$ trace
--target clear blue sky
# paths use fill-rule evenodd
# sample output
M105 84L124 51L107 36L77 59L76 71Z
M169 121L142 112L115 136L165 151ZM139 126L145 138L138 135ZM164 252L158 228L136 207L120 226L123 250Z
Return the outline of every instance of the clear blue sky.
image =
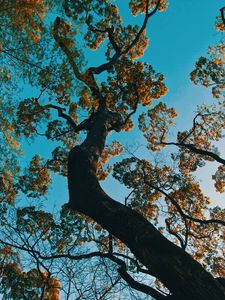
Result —
M189 74L193 69L195 63L200 56L206 55L208 46L213 44L221 38L221 34L214 30L215 17L219 14L219 10L224 4L224 0L171 0L168 10L165 12L155 14L150 21L147 29L147 33L150 39L149 47L142 60L146 61L154 67L156 71L163 73L166 78L166 82L169 92L162 100L166 102L169 106L173 106L177 109L179 116L177 120L177 129L182 130L191 126L192 120L196 105L203 102L208 104L212 99L210 92L204 88L194 86L189 79ZM47 202L51 203L51 207L56 205L57 209L63 203L67 202L68 198L66 180L64 185L61 179L56 176L56 184L53 185L49 193ZM109 178L103 185L107 192L117 200L122 202L128 192L116 182ZM129 10L127 4L127 0L115 1L119 3L120 11L123 17L125 23L138 23L140 26L144 16L141 15L135 18L129 14ZM118 135L113 133L113 139L121 137L125 139L125 143L130 143L134 141L141 142L142 140L141 134L135 130L134 133ZM90 64L93 65L96 61L102 63L102 57L97 50L90 56ZM41 139L42 145L33 148L42 154L46 155L47 147L44 139ZM176 137L171 134L171 140Z

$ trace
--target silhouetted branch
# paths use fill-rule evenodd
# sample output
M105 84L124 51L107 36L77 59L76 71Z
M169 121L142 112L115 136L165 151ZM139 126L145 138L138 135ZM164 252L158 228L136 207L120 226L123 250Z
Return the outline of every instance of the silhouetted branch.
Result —
M153 188L161 193L169 199L171 203L175 206L182 218L183 217L184 219L188 219L195 222L202 224L220 224L224 226L225 226L225 221L217 219L203 220L196 218L190 216L183 212L183 211L180 206L173 197L161 189L157 187L153 186L152 186Z
M125 125L133 114L135 114L137 110L139 101L139 97L137 89L135 87L136 101L134 105L134 108L127 116L124 121L124 124L122 125Z
M164 145L174 145L179 147L183 147L186 148L195 153L198 154L211 157L212 158L218 162L223 164L224 166L225 164L225 159L222 158L216 154L210 151L197 148L192 144L181 143L171 142L165 142L161 141L160 143Z
M91 89L94 94L95 94L100 91L99 90L97 83L94 78L92 73L88 72L90 71L88 69L83 75L80 71L74 59L74 56L72 52L66 45L64 39L60 37L59 32L59 31L61 20L58 16L55 20L54 25L54 31L53 29L54 38L55 40L62 50L66 55L71 67L72 67L74 74L78 80L82 81L83 82Z
M112 57L110 61L101 65L97 67L90 67L89 70L91 72L94 74L98 74L102 73L102 72L110 69L117 61L122 55L126 55L136 44L139 40L141 36L146 28L149 18L154 15L157 11L161 0L158 0L158 1L155 7L150 13L148 12L149 0L146 0L146 11L145 18L143 22L143 24L136 36L130 44L122 51L119 48Z
M223 7L220 9L221 15L221 17L225 28L225 7Z
M148 12L149 0L146 0L146 7L145 18L142 26L138 33L134 39L127 48L123 51L122 52L123 55L128 53L139 40L141 36L146 28L149 18L154 15L157 11L161 0L158 0L158 1L155 7L150 13Z
M29 65L33 67L35 67L42 70L42 69L43 68L38 65L31 62L27 60L22 59L18 57L7 51L3 50L0 52L4 53L8 56L16 60L24 63Z
M69 125L71 125L75 130L77 129L77 125L72 118L72 117L64 113L67 110L59 106L51 104L47 104L49 105L45 105L44 108L52 108L57 110L58 112L58 116L65 119Z
M113 35L114 31L114 27L112 26L113 27L108 27L103 30L98 28L93 27L88 20L88 14L86 17L86 23L90 31L91 30L93 32L104 33L108 34L108 37L111 44L116 53L120 54L121 49L120 49L115 40Z
M185 249L185 244L183 239L178 233L174 232L171 228L170 223L168 219L165 220L165 221L167 228L168 232L172 235L176 237L179 241L182 249Z
M159 292L153 288L150 287L144 284L140 283L135 280L127 273L125 268L121 266L118 270L118 272L123 279L133 288L146 294L149 295L155 299L158 300L166 299L166 296L163 295Z

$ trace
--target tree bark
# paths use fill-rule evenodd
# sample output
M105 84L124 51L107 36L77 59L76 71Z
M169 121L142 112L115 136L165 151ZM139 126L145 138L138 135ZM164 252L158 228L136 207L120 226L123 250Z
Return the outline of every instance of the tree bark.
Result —
M116 237L120 239L134 254L138 260L150 270L151 274L160 279L172 294L168 299L181 300L220 300L225 299L224 288L211 274L204 270L200 264L194 260L190 255L167 239L147 220L135 211L110 198L101 188L96 176L96 163L104 147L105 140L107 133L106 115L102 114L91 131L90 130L84 142L79 146L74 147L69 154L68 167L69 205L72 208L91 217L103 227Z

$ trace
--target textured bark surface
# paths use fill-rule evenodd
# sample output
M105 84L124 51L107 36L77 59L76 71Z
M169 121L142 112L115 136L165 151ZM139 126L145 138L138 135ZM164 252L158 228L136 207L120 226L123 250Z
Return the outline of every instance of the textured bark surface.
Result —
M74 209L91 217L103 227L123 242L135 255L139 261L149 269L151 273L161 280L173 295L166 298L183 300L220 300L225 299L223 286L207 272L183 250L169 241L149 222L138 213L110 198L101 188L96 177L96 163L104 147L105 139L107 135L107 126L105 120L104 114L102 114L100 120L93 129L88 134L84 142L79 146L74 147L69 154L68 171L69 197L69 206Z

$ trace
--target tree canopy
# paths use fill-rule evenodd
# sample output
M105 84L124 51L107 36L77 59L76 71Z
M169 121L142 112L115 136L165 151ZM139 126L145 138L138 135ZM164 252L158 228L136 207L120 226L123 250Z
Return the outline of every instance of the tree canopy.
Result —
M216 163L217 169L212 178L216 192L222 196L225 191L225 157L219 152L225 129L225 102L224 98L225 80L225 46L223 33L225 29L225 7L221 7L215 19L215 30L220 33L221 39L197 60L189 79L195 84L210 89L212 96L212 104L200 104L192 109L196 112L190 128L184 127L176 131L176 108L168 106L163 99L168 90L164 76L143 58L149 45L148 23L160 13L167 14L168 0L126 0L128 18L137 17L139 25L135 24L135 19L129 24L120 16L119 1L103 0L7 0L0 0L0 71L1 83L0 104L1 148L0 179L0 293L4 299L43 299L47 300L70 299L122 299L221 300L225 298L224 225L225 210L210 199L202 188L199 175L203 166ZM123 199L111 199L100 183L112 177L127 188L127 196ZM138 129L145 139L145 151L135 151L123 142L125 135ZM68 189L68 196L62 207L50 208L49 191L55 188ZM42 157L39 152L42 146L46 150ZM92 55L97 55L98 59L92 59Z

